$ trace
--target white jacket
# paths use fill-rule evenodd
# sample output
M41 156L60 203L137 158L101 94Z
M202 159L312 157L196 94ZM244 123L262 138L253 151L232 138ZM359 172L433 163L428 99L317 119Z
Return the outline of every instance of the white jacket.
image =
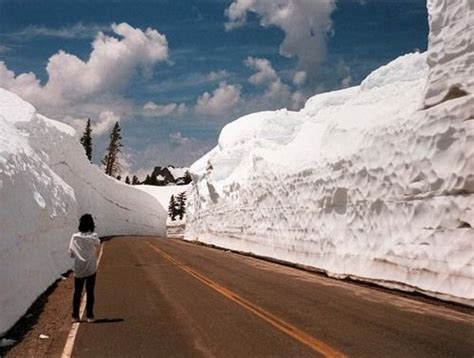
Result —
M96 247L100 245L100 241L97 234L93 232L83 233L79 232L72 235L68 250L71 257L74 258L74 272L76 277L81 278L93 275L97 270Z

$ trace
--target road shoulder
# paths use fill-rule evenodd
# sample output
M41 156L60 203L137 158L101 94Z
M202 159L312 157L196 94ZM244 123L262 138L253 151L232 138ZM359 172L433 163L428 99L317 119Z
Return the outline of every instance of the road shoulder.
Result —
M70 308L72 296L73 282L73 275L71 271L51 285L32 305L26 313L7 333L4 338L16 340L16 343L12 346L0 348L0 356L8 358L21 357L45 357L58 356L58 352L62 350L68 334L71 325L70 314Z

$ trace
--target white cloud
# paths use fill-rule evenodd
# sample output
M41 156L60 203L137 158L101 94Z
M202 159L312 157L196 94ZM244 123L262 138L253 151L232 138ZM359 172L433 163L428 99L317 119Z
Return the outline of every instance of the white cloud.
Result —
M130 154L129 162L133 163L131 167L131 175L136 174L142 181L147 174L151 174L154 166L163 166L167 165L184 166L188 166L215 146L215 139L210 139L203 141L185 137L181 134L171 133L168 137L170 141L156 141L152 144L139 148L126 148L125 152ZM180 143L172 142L173 138Z
M105 112L101 112L99 116L99 120L94 123L92 127L93 134L97 136L101 136L108 133L113 126L116 122L120 121L120 116L111 111L103 111Z
M225 70L215 70L207 73L199 72L181 73L171 79L167 79L159 82L151 83L145 86L147 91L154 94L161 93L168 93L174 91L181 91L183 92L197 87L201 87L213 83L218 83L230 77L232 74Z
M251 99L255 102L256 100L261 101L264 106L270 108L276 108L286 106L293 108L291 97L291 91L288 85L284 83L273 68L271 63L268 59L248 57L244 62L245 65L255 71L255 73L249 77L249 82L255 85L265 85L266 87L265 91L262 96Z
M190 140L189 138L185 137L180 133L182 132L174 132L176 133L172 133L169 135L170 143L174 145L182 145L187 144Z
M306 72L304 71L298 71L294 74L293 79L293 83L297 86L303 86L306 81Z
M300 70L306 71L309 80L313 80L320 66L326 55L326 37L332 25L330 16L335 7L336 0L234 0L225 13L228 19L225 27L229 31L245 24L248 11L257 14L260 18L260 24L265 27L276 26L282 29L286 35L280 46L280 54L287 57L297 56Z
M121 38L109 36L99 32L92 44L92 51L88 60L84 61L74 55L61 51L50 57L46 69L49 79L43 87L33 73L24 73L16 76L13 72L8 70L4 63L0 61L0 79L3 87L16 93L40 108L44 105L65 106L72 102L85 101L103 93L117 93L124 87L139 68L145 69L168 58L168 44L165 36L153 29L149 28L143 31L124 23L112 25L112 31Z
M157 104L151 101L146 103L143 107L143 114L148 117L156 117L177 116L181 115L189 111L185 103L179 103L181 104L174 103L170 103L162 105Z
M228 77L229 77L230 74L225 70L219 70L217 71L212 71L206 75L206 80L210 82L223 80L224 79Z
M86 24L78 23L69 27L55 28L33 25L27 27L19 31L11 33L3 33L2 35L22 41L29 40L36 37L53 37L67 39L81 39L94 38L99 31L105 31L110 30L110 26L93 24Z
M352 82L352 79L350 67L342 61L340 61L337 66L336 68L338 76L342 79L340 84L342 88L346 88L351 86Z
M233 109L239 102L241 98L241 87L238 85L227 84L226 82L221 82L218 88L214 90L212 94L206 92L199 97L196 104L195 109L198 113L214 115L219 115L227 112Z
M289 87L284 83L282 82L280 78L277 78L276 80L270 83L264 95L265 96L270 99L277 102L282 103L288 102L287 101L287 100L291 95Z
M255 85L266 84L275 81L278 77L276 72L273 68L270 61L266 59L262 58L254 58L249 56L243 63L247 66L257 72L249 78L249 82Z

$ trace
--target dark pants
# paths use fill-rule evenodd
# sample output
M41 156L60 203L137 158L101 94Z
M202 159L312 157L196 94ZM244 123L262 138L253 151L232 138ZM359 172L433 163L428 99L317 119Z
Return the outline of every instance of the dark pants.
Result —
M73 299L73 312L72 316L75 318L79 318L79 314L81 298L83 289L85 282L86 288L87 299L86 308L87 314L87 318L93 318L94 316L93 312L94 300L94 291L96 278L96 274L94 274L89 276L81 278L75 277L75 287Z

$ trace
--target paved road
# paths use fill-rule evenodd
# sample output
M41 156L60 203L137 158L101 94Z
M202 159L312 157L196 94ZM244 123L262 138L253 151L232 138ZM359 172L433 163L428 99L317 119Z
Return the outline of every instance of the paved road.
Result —
M74 357L305 357L332 356L387 357L474 357L474 320L472 315L354 284L337 281L314 274L251 258L179 241L154 238L116 238L106 243L98 274L96 293L96 313L99 323L80 325L73 352Z

